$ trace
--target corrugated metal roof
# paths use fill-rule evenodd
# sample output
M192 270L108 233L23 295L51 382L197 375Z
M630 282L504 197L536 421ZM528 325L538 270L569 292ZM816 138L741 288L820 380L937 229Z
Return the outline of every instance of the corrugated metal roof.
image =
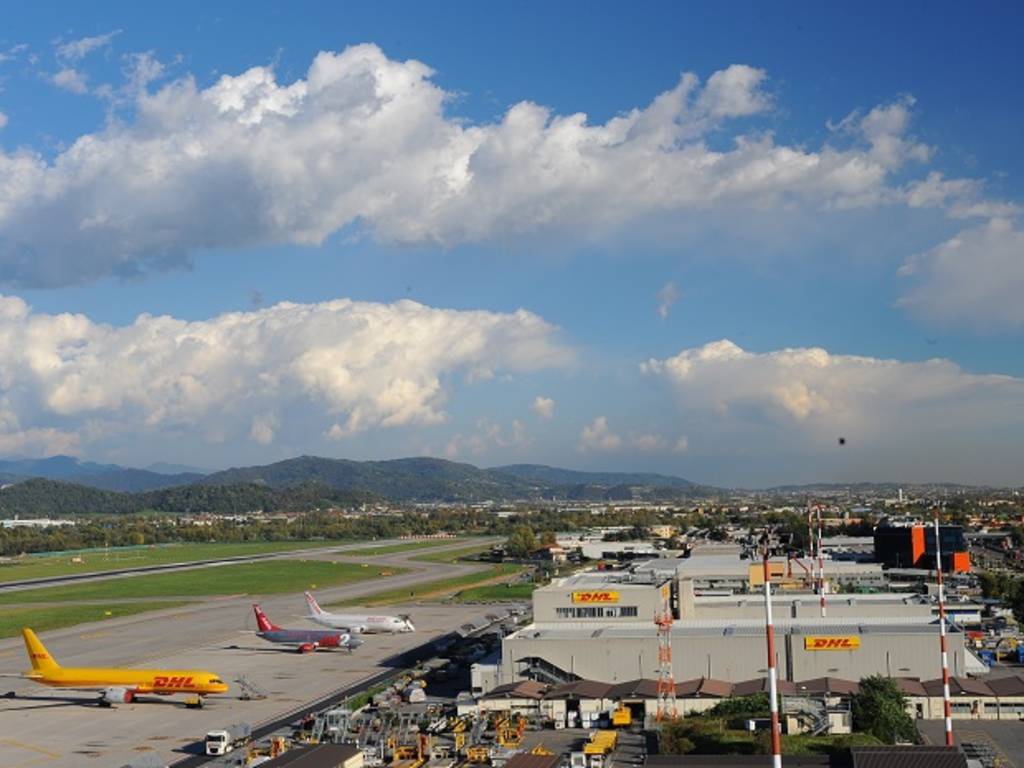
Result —
M991 688L984 681L961 677L950 677L949 683L951 695L956 696L961 695L990 697L995 695ZM942 697L943 693L943 686L941 678L922 682L924 687L930 696Z
M1020 676L1011 676L1007 677L991 679L986 680L988 687L998 696L1024 696L1024 679Z
M888 747L855 747L851 749L853 768L966 768L967 762L965 755L957 748L926 746L912 746L900 747L890 746Z
M802 693L850 695L859 693L859 686L857 682L834 677L821 677L799 682L795 684L797 692Z

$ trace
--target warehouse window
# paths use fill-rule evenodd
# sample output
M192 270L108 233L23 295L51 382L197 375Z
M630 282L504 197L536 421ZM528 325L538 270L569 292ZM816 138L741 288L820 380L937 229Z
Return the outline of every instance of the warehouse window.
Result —
M569 607L559 607L555 609L557 618L566 619L574 617L574 609Z
M622 606L619 611L619 615L622 617L635 617L638 615L638 611L637 607L633 606Z

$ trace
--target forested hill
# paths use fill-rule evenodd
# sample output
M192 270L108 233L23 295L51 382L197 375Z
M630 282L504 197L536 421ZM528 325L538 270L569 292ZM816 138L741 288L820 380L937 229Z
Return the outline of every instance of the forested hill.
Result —
M477 501L525 497L528 486L515 478L483 470L471 465L431 458L411 458L383 461L356 462L350 460L304 456L268 465L231 469L210 475L199 481L205 485L232 484L241 482L265 484L272 487L283 488L306 482L317 482L338 489L367 491L397 501L427 500L432 501Z
M382 500L370 493L337 489L314 483L305 483L281 489L250 483L211 486L191 485L138 493L112 492L67 482L36 478L0 489L0 518L20 517L66 517L78 514L126 514L148 512L171 514L242 514L254 511L298 511L335 506L349 506Z
M596 486L635 486L688 489L696 486L690 481L679 477L648 473L601 472L576 471L543 465L527 464L518 464L492 468L489 472L512 476L528 481L549 486L591 485Z
M465 502L548 499L588 501L623 500L673 501L713 490L677 477L638 473L590 473L530 464L490 469L433 458L409 458L385 461L356 461L305 456L266 465L231 469L207 475L163 475L160 487L153 488L152 472L92 464L67 457L9 464L19 471L47 471L62 477L25 479L8 477L14 484L0 490L0 516L23 515L68 515L77 512L106 512L115 514L147 510L169 513L186 512L238 513L256 509L274 510L350 504L368 500L387 500L395 502ZM181 477L186 481L168 488L164 484ZM117 482L103 482L116 474Z

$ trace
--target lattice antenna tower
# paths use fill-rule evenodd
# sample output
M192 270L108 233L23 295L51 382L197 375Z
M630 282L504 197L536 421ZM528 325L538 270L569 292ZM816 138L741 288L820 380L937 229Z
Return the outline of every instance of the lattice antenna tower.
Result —
M668 609L655 615L655 624L657 628L658 646L658 660L659 666L657 684L657 721L677 718L676 689L674 679L672 659L672 642L671 631L674 618Z

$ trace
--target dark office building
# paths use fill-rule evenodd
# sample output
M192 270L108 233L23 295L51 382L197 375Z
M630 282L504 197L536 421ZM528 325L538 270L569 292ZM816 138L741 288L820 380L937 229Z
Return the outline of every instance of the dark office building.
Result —
M913 523L909 524L882 524L875 530L874 539L875 560L889 567L935 569L935 530L932 524ZM940 525L940 537L943 572L966 573L970 568L970 560L962 527L957 525Z

